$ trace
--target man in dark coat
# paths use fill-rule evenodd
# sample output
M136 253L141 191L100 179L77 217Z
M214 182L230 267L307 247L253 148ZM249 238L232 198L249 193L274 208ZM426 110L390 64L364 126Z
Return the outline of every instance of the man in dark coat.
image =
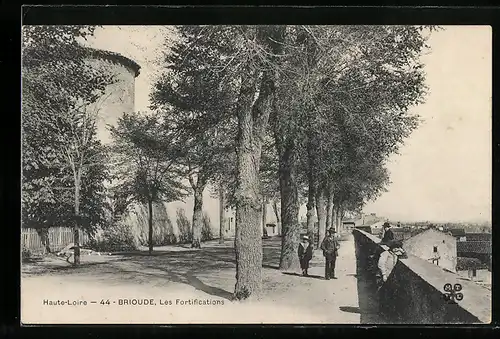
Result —
M302 241L299 243L298 250L298 255L303 276L308 276L308 273L309 263L312 258L313 254L313 248L312 244L307 235L306 235L302 237Z
M327 234L322 242L320 247L322 250L326 260L325 267L325 279L330 280L331 278L336 279L335 274L335 268L336 260L338 253L339 244L335 237L335 233L336 233L335 229L331 228L327 231Z
M386 221L383 225L384 232L383 237L381 242L387 244L394 240L394 234L392 230L391 229L391 225L387 222Z

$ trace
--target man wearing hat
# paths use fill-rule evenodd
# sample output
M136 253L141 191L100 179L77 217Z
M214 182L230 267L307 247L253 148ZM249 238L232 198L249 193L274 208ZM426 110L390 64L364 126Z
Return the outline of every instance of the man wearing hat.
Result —
M336 258L338 254L339 243L335 238L335 234L336 232L334 228L327 229L327 234L322 242L320 247L323 251L323 256L324 254L326 260L325 267L325 279L330 280L331 278L336 279L335 274L335 270Z
M313 252L313 247L311 241L307 235L303 235L302 238L298 248L298 255L303 276L308 276L308 271L309 263L312 258Z
M384 231L381 243L386 243L386 244L394 240L394 234L392 230L391 231L391 226L388 221L383 224L383 231Z

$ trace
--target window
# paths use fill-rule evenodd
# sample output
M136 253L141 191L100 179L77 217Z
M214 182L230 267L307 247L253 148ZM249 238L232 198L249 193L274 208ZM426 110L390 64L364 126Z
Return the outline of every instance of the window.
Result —
M433 247L433 252L436 253L438 252L438 247L436 246Z
M444 245L445 241L445 240L443 240L442 242Z
M472 276L475 277L477 276L477 272L476 269L473 269L472 272Z

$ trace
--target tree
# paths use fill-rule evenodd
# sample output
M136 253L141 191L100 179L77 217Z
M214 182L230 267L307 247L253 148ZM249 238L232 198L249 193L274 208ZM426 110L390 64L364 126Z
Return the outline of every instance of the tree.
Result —
M210 126L217 125L227 117L233 118L237 121L236 154L236 187L234 197L236 208L236 234L235 239L236 261L236 273L235 298L245 299L251 296L258 296L261 290L262 244L260 228L260 219L262 209L259 176L262 141L266 131L274 93L274 86L276 79L276 71L273 66L281 51L280 42L284 33L284 26L184 26L180 30L183 36L181 52L169 68L174 69L184 64L193 65L192 69L208 82L213 82L215 86L207 85L209 92L201 91L188 97L190 101L189 108L198 104L205 109L198 111L199 115L192 120L194 126ZM226 110L219 106L211 107L202 103L230 102ZM212 100L220 96L227 100Z
M210 45L198 44L194 45L192 41L197 28L189 26L179 27L180 40L164 58L169 67L165 74L155 85L155 89L151 96L153 109L160 111L176 130L179 135L183 136L182 140L184 155L179 161L183 163L187 170L186 174L194 194L193 218L192 223L193 230L192 247L197 248L201 247L203 192L209 184L217 185L228 165L227 161L229 154L234 152L235 119L231 119L227 112L231 111L234 99L230 91L221 86L221 76L207 71L208 67L217 67L218 58L211 56ZM187 57L195 57L186 62L185 42L190 47ZM210 117L221 112L225 119ZM205 56L202 60L196 59L197 52Z
M186 164L188 179L194 194L194 204L192 225L193 229L192 248L201 248L201 233L203 225L203 213L202 209L203 201L203 192L207 186L214 177L220 163L219 158L224 152L217 142L217 131L213 131L212 135L204 134L205 138L201 139L195 138L191 138L183 142L183 148L185 151L185 155L180 161Z
M124 196L128 197L130 202L134 201L148 205L148 220L149 232L148 236L149 254L153 253L153 203L161 201L173 201L181 199L184 195L186 187L177 180L182 172L176 161L183 155L182 150L178 142L179 138L166 124L158 114L124 114L118 121L117 125L110 128L111 134L114 140L113 151L115 157L114 166L115 189Z
M222 244L224 243L225 217L225 212L226 198L225 189L222 183L219 183L218 191L219 199L219 243Z
M85 26L23 26L23 59L22 64L23 102L23 219L29 225L44 229L53 225L71 222L74 226L74 264L80 264L80 254L79 231L81 227L90 230L102 221L105 204L104 190L102 185L106 174L103 148L96 139L95 130L95 116L98 112L98 106L93 106L102 95L105 87L113 81L111 75L105 72L99 73L85 62L90 52L79 44L79 39L85 38L93 33L95 27Z
M261 286L262 243L260 227L264 197L263 186L263 150L268 144L266 137L272 136L276 153L281 207L282 239L281 270L299 266L296 254L300 228L298 214L301 199L299 192L305 181L311 190L308 194L310 222L315 199L321 234L325 228L327 199L332 212L336 201L338 211L345 199L337 199L334 193L351 197L353 188L334 191L350 159L347 154L354 154L353 159L362 162L360 154L348 151L370 144L364 154L373 154L376 159L383 158L392 153L416 125L415 117L408 115L408 108L419 103L424 93L422 67L417 60L426 42L419 27L405 26L184 26L179 29L181 37L168 61L166 77L172 77L174 85L167 81L159 82L152 97L154 102L161 104L168 103L178 109L189 113L182 123L194 131L207 131L224 125L227 120L234 119L236 124L236 161L234 181L229 180L229 197L236 207L236 276L235 297L241 299L260 294Z
M422 27L407 26L297 26L290 28L284 54L288 56L285 60L283 74L277 87L275 111L272 121L281 164L280 173L282 188L282 214L284 233L280 268L287 269L296 266L295 256L299 227L297 222L299 177L308 177L311 193L309 197L309 229L312 230L313 192L317 195L316 206L318 212L320 239L323 235L326 224L332 224L335 210L340 211L340 206L335 207L334 187L348 160L344 153L347 147L356 147L369 143L371 153L386 156L394 151L417 125L417 118L408 113L408 108L421 102L425 93L424 76L419 59L426 40ZM308 163L313 165L314 171L306 176L297 173L301 152L305 147L311 155ZM348 139L351 134L356 137L350 146L342 147L342 139Z
M263 144L260 170L259 174L262 196L263 196L262 203L262 220L263 234L267 233L266 232L267 208L270 202L273 204L273 209L277 219L278 225L276 226L280 227L279 222L280 222L279 213L277 209L277 201L279 201L279 182L277 173L278 173L278 160L273 139L269 134L263 139Z

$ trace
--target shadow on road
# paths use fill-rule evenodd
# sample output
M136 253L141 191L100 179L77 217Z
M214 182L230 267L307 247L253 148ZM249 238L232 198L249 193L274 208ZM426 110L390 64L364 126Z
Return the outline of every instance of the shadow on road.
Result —
M353 313L361 313L360 309L359 307L345 306L340 306L339 309L344 312Z
M217 296L221 298L224 298L229 300L233 300L233 294L223 289L217 287L211 286L208 285L204 283L192 274L193 273L188 272L186 275L187 280L189 284L190 285L198 290L202 291L213 296Z
M61 275L80 274L84 274L94 272L104 267L108 266L110 262L101 261L95 262L82 262L80 265L76 266L74 264L63 259L52 259L50 260L41 260L36 263L23 263L22 273L28 276L47 275ZM125 259L117 259L113 261L121 261Z
M280 268L278 267L280 266L276 265L263 264L262 267L265 268L277 270Z
M207 294L231 300L233 294L227 290L232 288L227 282L227 278L221 278L220 274L228 274L227 269L231 270L230 279L234 277L233 271L236 265L234 247L205 246L200 249L185 249L177 250L159 249L149 255L148 251L139 251L125 252L99 259L99 262L83 262L80 266L75 267L65 262L50 262L29 264L23 267L23 274L30 275L49 275L90 277L108 285L127 283L149 285L153 280L157 287L168 287L172 283L176 283L188 285ZM281 246L279 239L265 239L263 243L263 267L267 268L278 269ZM319 276L309 276L309 278L321 279Z
M293 272L282 272L282 274L294 276L297 276L303 278L310 278L324 280L324 277L317 275L312 275L304 276L301 274Z

